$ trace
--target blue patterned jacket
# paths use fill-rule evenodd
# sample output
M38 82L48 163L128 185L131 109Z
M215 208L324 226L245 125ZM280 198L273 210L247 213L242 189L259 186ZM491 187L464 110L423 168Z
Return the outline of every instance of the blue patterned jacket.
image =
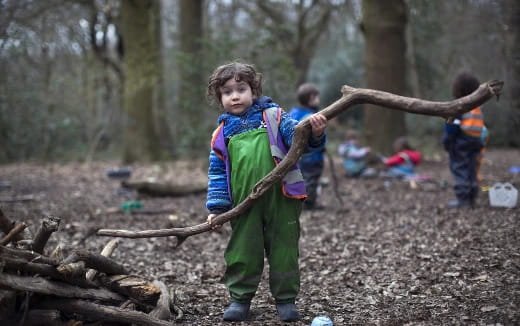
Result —
M206 206L210 213L220 214L229 210L234 206L229 197L229 191L227 183L227 179L225 163L212 149L209 156L208 183L208 189ZM224 122L223 132L227 144L230 138L241 133L251 130L261 128L265 128L262 112L266 109L272 107L280 107L268 97L253 100L253 105L240 115L234 115L229 113L225 113L219 116L217 126ZM281 122L280 120L279 130L286 148L291 148L294 133L294 127L299 123L290 117L285 111L282 111ZM315 138L311 137L307 151L321 151L325 143L325 137Z

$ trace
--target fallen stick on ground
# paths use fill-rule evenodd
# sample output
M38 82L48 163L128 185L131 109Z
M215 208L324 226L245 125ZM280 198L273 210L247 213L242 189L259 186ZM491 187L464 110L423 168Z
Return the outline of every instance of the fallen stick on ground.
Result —
M82 315L85 319L90 320L131 324L153 326L171 326L173 322L164 321L149 315L143 312L116 307L103 305L83 300L71 299L58 299L54 300L50 300L42 305L43 308L50 309L56 309L68 313L74 313Z
M24 223L20 223L13 228L9 232L5 237L0 240L0 245L4 246L5 245L6 245L12 241L16 241L17 237L19 237L19 234L28 226Z
M70 298L77 298L97 300L112 302L121 302L127 299L123 296L106 289L90 289L82 288L61 282L47 280L41 277L29 276L30 277L12 275L3 273L0 273L0 286L9 289L21 291L26 291L49 295L60 296Z
M0 197L0 202L14 202L27 201L31 201L36 199L36 196L32 195L22 195L24 196L12 197Z
M117 247L119 244L119 240L115 239L112 239L106 244L101 253L102 256L106 257L110 257L113 252ZM98 271L94 269L89 269L91 270L88 270L85 277L88 281L93 281L96 276L98 272Z

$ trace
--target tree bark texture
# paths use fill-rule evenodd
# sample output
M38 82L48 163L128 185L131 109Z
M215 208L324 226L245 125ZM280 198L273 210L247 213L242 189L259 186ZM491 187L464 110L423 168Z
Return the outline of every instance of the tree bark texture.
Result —
M59 267L65 269L66 266L72 264L79 262L85 262L84 266L88 268L96 269L97 271L105 273L110 275L119 274L128 274L125 268L120 264L116 262L111 259L100 254L90 252L86 250L75 250L71 255L64 260Z
M410 113L442 117L446 119L469 111L475 107L481 105L492 97L499 95L503 85L502 81L490 81L483 84L473 93L465 97L450 102L434 102L395 95L387 92L369 89L359 89L344 85L342 89L343 96L338 100L320 112L329 120L334 118L351 107L358 104L369 103L397 110L401 110ZM240 215L246 210L275 183L281 180L293 165L297 163L306 148L311 129L309 120L305 119L295 127L293 143L286 157L267 175L255 185L250 195L242 202L238 204L231 210L217 216L214 220L214 224L222 224ZM180 245L189 236L209 231L213 227L206 222L201 224L189 227L139 231L101 229L96 233L99 235L132 238L139 238L177 236L177 245Z
M28 226L24 223L20 223L10 230L8 234L3 238L0 241L0 245L5 245L11 242L12 241L16 241L16 239L20 237L20 233Z
M49 216L42 219L42 223L33 240L32 247L33 251L42 254L46 244L52 233L58 230L60 222L60 218L53 216Z
M15 222L10 220L7 216L6 217L0 208L0 231L6 234L6 235L10 233L10 231L14 228L16 224ZM14 239L16 241L22 240L23 238L22 234L17 234Z
M54 279L62 281L85 288L96 288L97 285L83 278L75 277L71 277L67 274L62 273L54 266L39 263L29 262L22 259L14 258L10 257L0 256L0 258L4 261L5 265L4 269L7 271L22 271L33 275L48 276Z
M118 294L105 289L87 289L67 284L62 282L52 281L39 277L26 277L0 273L0 287L18 291L28 291L43 294L60 296L70 298L76 298L98 300L112 302L122 302L126 300L126 298Z
M153 115L157 92L162 90L159 77L161 72L160 61L160 42L154 17L160 13L160 1L146 0L139 1L121 1L121 23L124 42L125 46L124 67L125 78L124 83L124 107L127 114L127 123L125 129L124 139L123 162L128 163L138 160L147 161L159 159L160 155L160 141L156 135Z
M9 290L0 289L0 321L5 320L6 320L12 315L16 308L16 295L17 295L15 291Z
M145 303L153 306L157 301L162 291L152 283L139 276L133 275L113 275L107 276L102 274L98 277L100 283L105 287L113 291L124 295L135 300L135 301Z
M510 62L510 68L508 71L508 89L510 90L511 100L512 117L509 121L508 128L512 134L516 134L516 137L510 137L510 146L520 146L520 138L518 131L520 128L520 49L520 2L513 0L508 0L506 3L508 15L508 29L506 35L506 45Z
M153 284L158 288L159 288L161 293L159 298L157 301L156 307L148 314L151 316L163 320L167 320L171 319L171 313L170 306L172 299L170 296L169 291L167 287L164 282L158 281L154 281Z
M362 27L365 38L365 55L366 87L401 95L406 95L406 34L407 12L404 0L389 0L385 1L373 0L363 0L362 5L363 16ZM364 135L366 139L366 143L376 151L387 154L391 154L393 141L397 138L406 135L405 115L402 111L388 110L382 110L370 104L364 107Z
M181 60L179 68L180 77L179 84L179 104L184 107L189 115L194 117L193 120L201 118L196 114L192 111L199 109L201 102L200 96L201 85L204 85L204 76L199 69L194 68L201 64L203 45L202 47L203 31L203 0L180 0L178 13L180 33L180 44Z
M4 246L0 246L0 254L9 256L14 257L19 257L31 262L38 263L46 264L56 266L60 263L56 260L39 254L33 251L19 249L9 248Z
M204 0L179 0L178 5L179 37L179 52L177 57L178 75L178 100L175 107L177 117L175 125L175 142L179 147L188 149L195 148L203 148L207 146L206 139L197 135L197 132L203 130L209 130L209 120L201 117L207 116L206 112L207 106L201 94L205 94L206 77L200 68L204 66L203 45L204 33L203 24Z
M105 257L110 257L115 249L117 248L119 244L119 240L115 239L111 239L105 246L100 254ZM98 272L94 269L89 269L91 270L88 270L85 277L88 281L93 281L96 276Z
M62 321L61 314L59 310L50 310L38 309L35 309L28 311L27 316L23 324L24 326L39 325L51 325L55 326L66 325Z
M115 322L128 324L152 326L171 326L172 322L163 321L148 315L146 313L115 307L102 305L83 300L65 299L58 299L56 300L50 300L42 304L42 307L48 309L58 309L63 312L68 313L74 313L82 315L85 319L89 320L109 322Z

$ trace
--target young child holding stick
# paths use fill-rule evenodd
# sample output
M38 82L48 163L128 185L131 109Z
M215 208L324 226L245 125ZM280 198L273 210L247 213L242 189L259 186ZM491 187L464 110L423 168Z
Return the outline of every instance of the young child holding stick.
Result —
M242 201L251 193L253 186L273 169L283 158L292 144L294 129L298 122L292 118L268 97L262 97L262 75L251 65L237 62L233 62L216 68L210 77L207 91L208 99L219 105L225 112L218 117L218 128L213 132L212 146L209 158L207 207L209 214L207 219L210 224L215 217L231 209ZM300 288L299 253L298 243L300 232L299 217L306 194L303 178L299 169L295 166L284 178L265 193L247 212L231 221L231 234L225 254L226 268L224 279L232 301L222 317L227 321L241 321L247 319L251 302L261 279L265 254L269 264L269 283L280 320L293 321L300 319L295 303ZM325 141L324 131L327 125L327 118L319 112L308 118L313 131L309 137L308 151L318 151L323 148Z

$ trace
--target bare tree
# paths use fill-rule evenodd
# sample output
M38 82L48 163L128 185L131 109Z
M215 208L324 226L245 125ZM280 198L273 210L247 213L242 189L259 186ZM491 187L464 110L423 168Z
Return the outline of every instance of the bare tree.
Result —
M508 20L506 36L506 46L508 54L508 63L510 67L508 70L508 77L507 79L509 83L508 89L510 90L511 98L511 119L507 119L508 123L507 129L511 132L508 134L513 135L516 133L517 137L510 137L510 145L516 146L520 146L520 138L517 133L520 128L520 55L520 5L518 1L508 0L506 3L506 10L508 13Z
M296 2L268 1L257 0L253 2L244 2L243 7L248 13L257 26L261 27L273 35L291 59L296 72L296 86L306 81L310 65L318 47L318 43L321 37L327 30L333 11L342 6L342 4L337 4L333 1L305 1L301 0Z

